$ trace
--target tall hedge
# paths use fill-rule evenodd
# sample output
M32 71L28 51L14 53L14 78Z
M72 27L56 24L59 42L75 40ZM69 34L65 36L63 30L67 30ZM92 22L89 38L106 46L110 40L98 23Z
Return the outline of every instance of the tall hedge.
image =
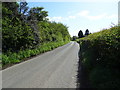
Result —
M63 25L62 23L50 22L46 17L48 12L43 10L45 8L41 7L35 7L30 9L30 10L35 9L37 13L37 15L35 16L34 15L34 13L30 14L30 11L26 12L26 14L24 14L21 12L19 12L20 5L16 2L3 2L2 5L2 17L2 46L3 52L9 52L7 51L17 52L22 49L22 50L36 48L40 45L44 43L51 42L69 41L70 40L70 36L68 31L67 26ZM42 16L40 20L35 18L39 18L38 16ZM31 15L35 17L29 18L30 16Z
M21 48L25 49L26 48L32 47L33 45L34 38L32 30L28 24L23 22L17 15L13 15L14 11L10 10L9 8L5 7L6 3L5 6L3 3L2 10L3 14L2 23L2 45L3 43L2 47L3 45L2 49L3 47L3 52L5 52L9 50L14 51L20 50Z
M104 30L96 33L94 33L86 37L80 39L80 48L81 46L80 55L81 61L86 68L91 85L94 88L113 88L115 87L120 88L120 71L119 64L120 66L120 61L119 57L120 53L120 26L116 26L109 29Z
M36 55L40 54L53 49L57 47L65 44L69 42L70 40L70 35L68 31L68 27L61 23L51 22L47 19L48 13L49 12L42 10L45 8L41 7L38 7L30 8L27 6L27 2L22 2L19 4L16 2L3 2L2 5L2 52L3 50L2 57L2 65L4 66L8 64L13 64L21 62L22 60L30 57Z

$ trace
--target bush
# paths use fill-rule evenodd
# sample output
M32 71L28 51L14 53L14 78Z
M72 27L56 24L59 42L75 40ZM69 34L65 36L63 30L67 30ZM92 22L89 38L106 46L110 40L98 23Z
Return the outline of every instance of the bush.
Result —
M16 53L12 53L14 54L8 56L3 54L2 55L2 64L3 66L7 64L12 64L19 63L21 61L17 58L17 54Z
M89 75L90 75L89 78L94 89L95 88L116 88L114 87L119 88L120 84L118 81L120 81L119 74L120 76L120 73L115 71L108 68L105 68L103 67L98 66L92 70Z
M119 58L120 52L120 27L118 26L116 26L109 29L104 30L96 33L91 34L86 37L82 38L79 40L81 48L80 55L82 58L82 62L86 68L88 72L90 81L91 81L93 87L102 88L109 87L107 88L114 87L120 87L120 83L117 81L120 79L119 77L115 78L116 75L119 74L120 76L120 73L117 73L117 74L113 71L119 72L120 67L119 69L120 62ZM112 85L111 86L112 82L117 83L117 85ZM112 79L113 77L114 79L114 80Z

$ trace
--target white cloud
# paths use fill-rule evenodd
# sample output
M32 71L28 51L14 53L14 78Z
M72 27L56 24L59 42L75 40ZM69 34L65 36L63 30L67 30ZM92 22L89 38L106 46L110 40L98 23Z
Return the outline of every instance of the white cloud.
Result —
M50 21L54 21L59 22L65 21L68 20L66 21L80 18L84 18L83 17L87 19L92 21L95 20L108 19L118 18L117 17L117 15L116 14L110 15L109 15L106 13L102 13L98 15L89 15L91 14L90 11L86 10L84 10L80 12L73 15L72 15L65 17L60 16L56 17L48 17Z
M105 18L107 14L105 13L102 14L94 16L89 16L89 15L85 17L88 18L90 20L99 20Z
M50 21L54 21L58 22L67 21L73 19L77 18L75 17L77 16L71 16L65 17L60 16L56 17L48 17Z
M54 21L59 22L63 21L63 17L59 16L57 17L48 17L50 21Z
M85 10L83 11L82 11L76 14L79 16L87 16L89 13L89 11Z
M68 16L69 19L75 19L77 17L75 16Z
M109 19L115 18L118 18L118 15L114 14L107 17Z
M86 10L82 11L78 13L77 12L77 16L86 18L90 20L95 20L106 19L104 18L108 19L117 18L117 15L116 14L110 15L109 15L106 13L102 13L98 15L90 15L90 11Z

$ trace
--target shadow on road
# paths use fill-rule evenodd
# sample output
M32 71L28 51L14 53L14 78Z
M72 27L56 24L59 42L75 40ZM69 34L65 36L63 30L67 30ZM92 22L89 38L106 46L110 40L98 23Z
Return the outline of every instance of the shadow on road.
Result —
M78 53L79 56L78 69L77 82L77 86L78 90L80 89L81 90L83 88L90 88L90 86L87 73L85 68L81 61L82 59L82 57L80 51Z

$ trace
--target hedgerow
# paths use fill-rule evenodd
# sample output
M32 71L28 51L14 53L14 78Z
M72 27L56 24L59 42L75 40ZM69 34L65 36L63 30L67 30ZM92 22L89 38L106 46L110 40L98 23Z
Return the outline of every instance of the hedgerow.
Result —
M88 73L88 76L91 83L91 86L97 88L111 88L115 87L120 88L120 82L119 84L120 78L120 71L119 73L120 67L119 69L120 62L119 58L120 52L120 26L116 26L109 29L103 30L99 32L91 34L89 36L82 38L78 41L80 44L80 55L81 61L84 65L85 66Z
M15 2L2 2L2 65L4 66L8 64L13 64L18 63L22 61L26 58L40 54L53 49L62 45L70 41L70 35L68 31L68 27L65 25L61 23L52 22L47 18L48 14L48 12L43 9L45 8L41 7L36 7L30 8L27 6L27 2L19 2L21 3Z

